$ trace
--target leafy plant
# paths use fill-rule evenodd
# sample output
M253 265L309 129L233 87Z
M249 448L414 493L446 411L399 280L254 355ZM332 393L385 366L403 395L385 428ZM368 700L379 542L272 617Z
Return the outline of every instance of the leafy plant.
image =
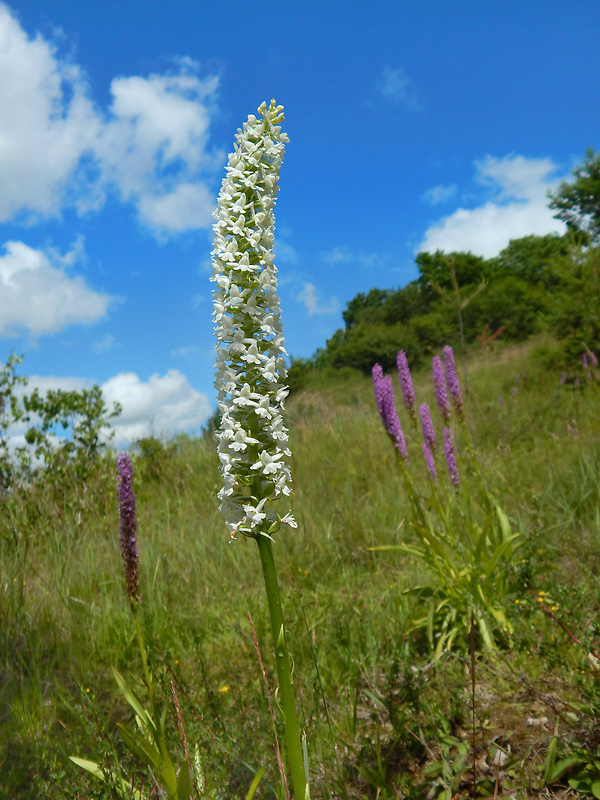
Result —
M444 422L444 446L449 482L439 482L435 457L436 441L428 405L421 405L420 413L423 431L423 452L430 479L430 493L424 496L413 477L405 438L395 408L391 378L384 378L377 364L373 372L374 385L382 420L395 445L409 507L408 528L417 538L417 543L404 542L378 546L374 550L396 550L417 558L427 567L432 578L430 582L405 590L415 601L407 630L424 630L431 648L438 654L445 648L451 648L459 636L468 634L473 614L484 649L495 647L498 631L506 635L512 629L502 605L510 589L508 577L517 552L519 534L513 532L508 517L489 491L468 445L469 456L466 467L460 471L456 460L454 435L450 426L450 393L456 415L461 423L465 421L464 408L452 350L447 346L444 350L445 362L445 379L440 359L434 357L434 380L439 410ZM398 367L405 404L416 428L416 401L406 357L399 353Z

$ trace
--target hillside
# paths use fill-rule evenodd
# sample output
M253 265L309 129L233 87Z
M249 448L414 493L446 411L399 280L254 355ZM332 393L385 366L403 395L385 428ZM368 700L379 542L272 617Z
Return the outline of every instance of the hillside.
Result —
M600 536L598 374L580 371L578 384L543 366L535 351L552 343L540 341L473 355L468 363L468 400L464 369L459 369L477 465L522 540L519 558L511 563L503 606L510 624L491 653L477 643L475 680L476 726L472 730L472 687L468 637L461 636L435 659L423 632L410 632L412 602L403 591L432 577L412 556L370 549L411 540L407 499L391 445L379 420L371 380L353 372L296 393L289 403L294 490L290 502L300 528L277 533L275 549L295 667L295 679L309 748L313 797L431 797L470 792L474 746L478 797L511 790L519 797L560 796L560 783L575 772L544 780L547 753L592 752L600 740L596 711L597 577ZM63 798L66 784L71 797L109 797L99 784L66 759L68 755L117 760L138 781L147 781L126 755L115 724L130 717L110 674L113 665L141 690L132 619L126 603L119 552L113 456L108 455L86 481L42 481L32 490L17 490L4 504L0 542L2 711L0 719L1 795L17 800L34 797ZM255 544L247 539L229 545L215 497L220 481L212 441L181 438L165 446L158 444L134 459L141 561L142 612L152 668L167 697L174 681L189 743L198 743L207 782L217 798L243 797L255 772L264 764L268 771L255 797L279 797L269 718L248 619L251 611L272 692L273 666L268 645L268 623ZM418 434L410 428L396 384L397 403L407 438L413 477L419 492L430 494ZM412 373L418 401L434 403L430 366ZM457 428L456 448L464 487L474 486L463 436ZM175 751L182 748L173 710L168 727ZM450 485L440 466L440 490Z

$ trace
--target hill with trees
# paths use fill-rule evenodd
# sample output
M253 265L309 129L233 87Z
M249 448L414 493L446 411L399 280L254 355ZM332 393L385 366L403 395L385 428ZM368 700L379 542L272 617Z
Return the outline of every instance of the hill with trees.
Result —
M600 347L600 155L589 149L582 165L574 169L572 182L563 182L556 193L549 195L549 206L556 211L555 217L567 223L567 234L530 235L513 241L493 259L486 259L468 252L421 252L415 257L420 276L403 287L395 289L374 288L351 299L342 314L345 324L310 359L292 359L290 370L291 389L301 388L317 374L349 368L368 373L376 361L388 370L394 365L398 350L404 349L410 363L416 366L445 343L463 347L477 343L486 348L492 341L521 342L536 334L548 332L559 342L551 358L558 364L566 365L587 351Z

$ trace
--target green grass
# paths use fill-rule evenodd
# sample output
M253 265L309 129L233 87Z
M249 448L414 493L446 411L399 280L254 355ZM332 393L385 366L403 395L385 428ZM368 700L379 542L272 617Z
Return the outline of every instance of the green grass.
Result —
M301 721L308 733L313 798L423 798L435 782L435 763L455 760L462 739L471 747L471 685L467 642L433 664L423 640L403 637L408 608L402 591L422 579L421 567L402 554L372 552L369 548L402 540L407 509L392 449L378 417L370 380L353 374L308 388L290 400L288 417L294 486L290 503L300 528L278 533L275 550L294 660ZM468 363L470 422L478 460L494 492L526 541L508 609L516 631L506 648L491 656L477 655L475 739L479 796L493 796L498 771L491 765L494 743L510 751L504 780L521 798L541 795L544 757L558 724L559 750L599 744L597 677L587 651L599 648L597 565L600 552L600 387L559 386L559 375L545 369L530 346L474 355ZM106 798L112 796L68 760L68 755L118 761L146 786L119 741L115 723L131 719L110 673L113 665L140 688L134 626L125 596L119 549L114 458L106 457L86 485L45 483L6 499L0 525L0 798ZM251 611L272 689L274 680L269 624L256 545L250 540L229 543L216 498L220 483L215 450L211 441L182 439L136 462L142 610L153 671L167 693L173 679L182 706L188 742L200 744L206 776L221 798L242 798L258 768L268 766L257 797L279 797L271 724L247 614ZM418 401L434 401L429 369L413 375ZM527 590L547 592L547 606L583 643L576 645ZM415 470L420 468L420 445L405 424ZM182 751L174 714L170 714L172 749ZM458 775L459 797L470 794L469 759L462 784Z

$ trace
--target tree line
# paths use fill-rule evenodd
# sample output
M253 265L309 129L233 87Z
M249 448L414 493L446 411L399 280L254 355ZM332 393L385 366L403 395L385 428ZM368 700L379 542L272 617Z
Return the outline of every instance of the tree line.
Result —
M488 259L466 252L419 253L415 259L420 276L403 287L395 289L372 289L351 299L342 314L345 326L337 330L322 348L309 359L292 359L289 374L291 389L297 389L309 382L315 373L352 368L368 374L376 361L386 370L393 368L399 348L405 350L410 363L416 366L447 342L453 345L480 343L485 348L494 340L521 342L535 334L547 331L560 343L554 355L555 360L566 364L586 351L600 348L600 154L589 149L581 165L574 170L571 181L564 181L555 193L549 193L549 206L567 226L566 234L530 235L514 240L494 258Z

